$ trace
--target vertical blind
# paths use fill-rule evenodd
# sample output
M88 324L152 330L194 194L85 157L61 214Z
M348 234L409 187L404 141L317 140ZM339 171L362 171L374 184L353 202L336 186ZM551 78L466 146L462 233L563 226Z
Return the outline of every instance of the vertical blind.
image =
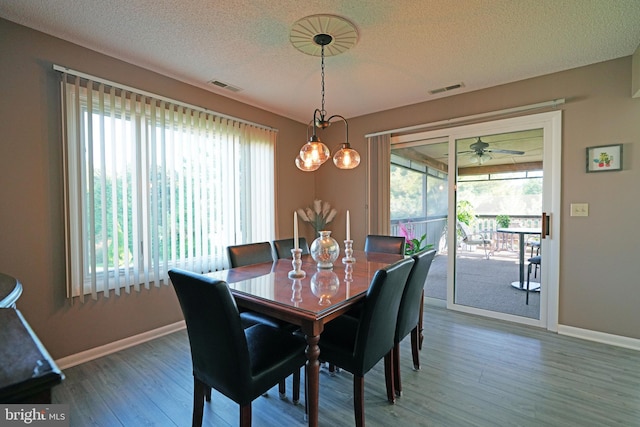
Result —
M276 131L149 94L71 74L61 73L64 143L67 294L69 298L78 297L83 301L85 294L109 296L112 291L114 295L168 283L167 270L176 266L201 273L226 268L226 245L273 239L274 235L274 154Z
M390 174L391 152L391 139L389 134L371 136L367 138L368 151L367 178L368 187L367 192L367 204L368 208L367 217L367 234L382 234L387 235L391 233L390 226L391 215L390 212Z

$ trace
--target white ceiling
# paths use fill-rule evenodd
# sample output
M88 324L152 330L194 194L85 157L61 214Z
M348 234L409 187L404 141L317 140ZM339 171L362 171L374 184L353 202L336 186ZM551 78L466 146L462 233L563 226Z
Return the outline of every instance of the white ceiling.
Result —
M336 0L217 0L49 0L0 0L0 16L7 19L177 79L305 123L310 122L314 108L320 108L320 58L298 52L289 41L289 30L298 19L315 14L334 14L351 20L359 30L359 40L353 48L339 55L326 58L326 109L329 114L340 114L348 118L573 68L633 54L640 43L640 0L634 0ZM433 96L428 91L462 82L464 88ZM207 84L212 78L242 89L236 93Z

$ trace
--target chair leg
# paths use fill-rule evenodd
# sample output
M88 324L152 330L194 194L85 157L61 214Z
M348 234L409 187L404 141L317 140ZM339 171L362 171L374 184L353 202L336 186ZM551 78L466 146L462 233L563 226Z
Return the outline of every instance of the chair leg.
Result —
M528 305L529 301L530 281L530 277L531 273L532 265L530 262L528 265L527 279L526 292L526 305Z
M328 370L329 370L330 376L335 377L337 372L339 371L339 368L334 365L335 364L329 363Z
M205 390L209 387L195 377L194 378L194 397L193 406L192 427L202 427L205 394L208 392Z
M297 369L293 374L293 384L292 389L293 387L292 398L293 402L296 406L299 402L300 396L300 369Z
M252 416L251 401L250 403L243 405L240 406L240 427L251 427L252 421Z
M400 344L396 343L392 351L393 353L393 374L392 383L394 390L395 396L401 396L402 389L401 384L400 361Z
M207 402L210 402L211 400L212 391L211 387L206 387L205 394L205 398Z
M308 390L308 375L306 363L304 367L305 383L304 381L305 389L305 421L307 421L308 413L308 398L307 396L309 395Z
M279 396L281 399L285 399L286 397L286 379L282 379L279 383Z
M413 370L420 370L419 349L419 330L417 325L411 332L411 347L413 363Z
M364 419L364 377L355 375L353 376L354 396L354 405L355 427L364 427L365 424Z
M418 346L419 350L422 350L423 341L424 339L423 330L424 300L424 289L423 289L420 303L419 320L418 326L419 330L419 344Z
M395 399L394 372L394 351L393 349L387 353L384 358L385 374L385 380L387 392L387 398L390 403L395 403Z

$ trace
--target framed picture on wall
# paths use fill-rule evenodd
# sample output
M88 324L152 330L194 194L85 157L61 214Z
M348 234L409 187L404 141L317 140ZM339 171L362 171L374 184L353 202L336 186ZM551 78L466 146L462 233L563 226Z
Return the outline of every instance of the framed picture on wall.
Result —
M586 172L599 172L618 171L622 170L622 144L615 144L617 145L596 146L587 148L586 157Z

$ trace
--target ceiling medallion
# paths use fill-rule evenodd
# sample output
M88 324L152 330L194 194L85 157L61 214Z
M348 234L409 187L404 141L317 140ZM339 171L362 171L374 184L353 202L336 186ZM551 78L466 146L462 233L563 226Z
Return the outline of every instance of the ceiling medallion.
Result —
M334 56L344 52L354 46L358 40L358 32L354 24L344 18L338 16L326 14L319 14L305 17L297 21L293 26L290 33L290 42L296 49L306 54L314 56L321 56L322 46L317 44L314 39L317 34L325 34L331 36L332 40L329 44L325 45L324 56Z

